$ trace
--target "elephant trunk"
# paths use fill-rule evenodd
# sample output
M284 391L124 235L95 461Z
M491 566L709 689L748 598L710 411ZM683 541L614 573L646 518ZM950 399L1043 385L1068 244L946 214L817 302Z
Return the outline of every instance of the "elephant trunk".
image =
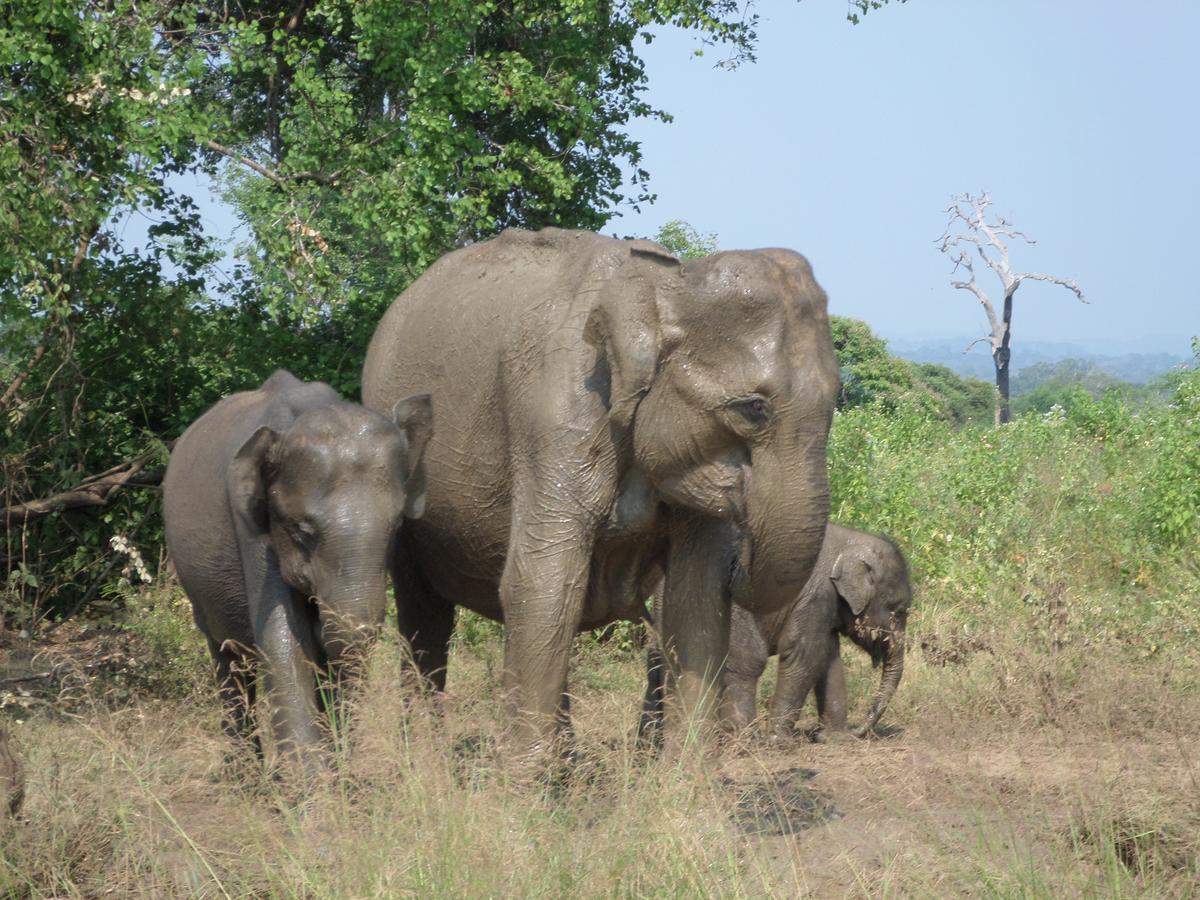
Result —
M903 632L892 633L888 643L888 649L879 683L866 719L862 725L854 731L856 736L863 737L870 733L885 711L899 684L904 669L905 642Z
M822 435L812 435L789 446L754 456L748 485L745 527L748 540L739 554L739 561L748 585L741 591L734 591L738 603L757 614L780 609L794 601L808 581L821 549L829 507L828 481L825 465L825 442Z
M343 562L339 566L332 590L319 597L320 641L328 664L336 670L359 663L383 624L386 606L386 574L381 564L363 565Z

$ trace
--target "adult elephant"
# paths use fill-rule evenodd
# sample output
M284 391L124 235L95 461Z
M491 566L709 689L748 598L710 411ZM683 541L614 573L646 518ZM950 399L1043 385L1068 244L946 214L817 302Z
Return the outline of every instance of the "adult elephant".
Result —
M658 564L667 572L661 629L669 654L668 723L683 715L714 715L728 646L731 598L753 611L783 607L800 593L820 549L828 512L826 445L838 378L823 293L802 255L781 249L721 253L682 263L656 243L612 239L588 232L548 229L538 232L514 230L443 256L390 306L370 343L363 374L364 403L381 411L412 391L431 392L443 411L426 456L428 514L403 532L393 562L401 629L423 674L441 689L455 603L506 623L504 678L515 750L547 748L566 721L568 650L576 632L642 614L641 580Z

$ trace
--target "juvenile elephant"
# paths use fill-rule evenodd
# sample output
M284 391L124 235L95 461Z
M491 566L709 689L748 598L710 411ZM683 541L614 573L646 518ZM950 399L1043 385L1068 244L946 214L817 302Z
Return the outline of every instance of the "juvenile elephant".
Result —
M883 664L881 679L866 719L855 733L861 737L870 732L884 712L901 679L904 662L906 621L913 597L905 555L890 539L830 523L813 575L793 605L780 611L756 614L735 607L726 677L725 718L733 728L742 728L756 717L757 684L771 654L780 654L777 684L769 707L768 723L774 737L788 737L810 691L815 691L822 734L847 729L847 697L845 675L840 656L840 636L846 636L870 655L874 664Z
M326 383L305 383L280 369L257 390L233 394L214 405L186 430L173 450L164 481L165 538L180 581L192 603L195 621L205 636L216 665L224 711L224 730L238 740L251 733L256 661L261 663L275 738L282 753L311 766L320 737L316 671L332 669L335 676L382 624L385 612L388 553L403 517L420 517L425 501L420 461L431 431L432 409L428 395L411 396L388 407L389 417L344 401Z
M713 716L728 646L730 597L757 611L778 609L796 598L816 559L828 512L826 445L838 378L823 293L803 256L785 249L727 252L683 263L652 242L618 240L587 232L548 229L538 232L513 230L442 257L392 304L371 341L363 372L364 403L382 411L408 392L429 391L446 400L426 460L430 513L401 536L393 563L401 629L423 674L441 688L456 603L506 624L504 675L512 748L519 754L551 747L566 725L569 645L577 631L641 615L640 580L658 564L667 570L662 627L670 653L675 715Z

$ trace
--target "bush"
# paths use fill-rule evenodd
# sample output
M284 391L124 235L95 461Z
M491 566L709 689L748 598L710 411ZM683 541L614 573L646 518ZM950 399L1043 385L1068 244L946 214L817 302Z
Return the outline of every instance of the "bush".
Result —
M926 605L963 608L966 621L987 619L987 606L1011 618L1014 603L1043 608L1054 597L1067 596L1095 628L1123 635L1148 650L1163 644L1162 628L1189 641L1196 641L1197 610L1181 609L1194 601L1179 597L1181 584L1197 584L1193 549L1200 538L1200 373L1194 370L1178 380L1169 404L1137 407L1111 391L1098 398L1082 397L1071 409L1021 415L1003 428L970 427L957 430L919 403L901 403L892 410L877 404L836 412L829 446L833 520L890 534L907 550Z

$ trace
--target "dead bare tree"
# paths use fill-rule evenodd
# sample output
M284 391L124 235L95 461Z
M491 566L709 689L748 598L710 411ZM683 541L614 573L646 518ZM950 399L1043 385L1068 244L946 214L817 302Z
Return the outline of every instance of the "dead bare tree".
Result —
M972 292L982 305L990 324L990 333L972 342L966 350L983 341L990 342L994 364L997 392L995 419L997 426L1010 420L1009 385L1011 350L1011 324L1014 294L1025 280L1042 281L1063 286L1074 293L1081 302L1088 303L1075 280L1039 273L1013 271L1007 242L1017 238L1031 245L1037 243L999 215L988 221L987 211L991 201L987 191L975 195L968 193L956 196L946 211L949 217L945 233L938 240L941 252L951 255L954 264L953 275L964 269L969 276L968 280L951 280L951 286ZM972 259L976 255L1001 281L1003 299L999 315L988 295L976 280Z

